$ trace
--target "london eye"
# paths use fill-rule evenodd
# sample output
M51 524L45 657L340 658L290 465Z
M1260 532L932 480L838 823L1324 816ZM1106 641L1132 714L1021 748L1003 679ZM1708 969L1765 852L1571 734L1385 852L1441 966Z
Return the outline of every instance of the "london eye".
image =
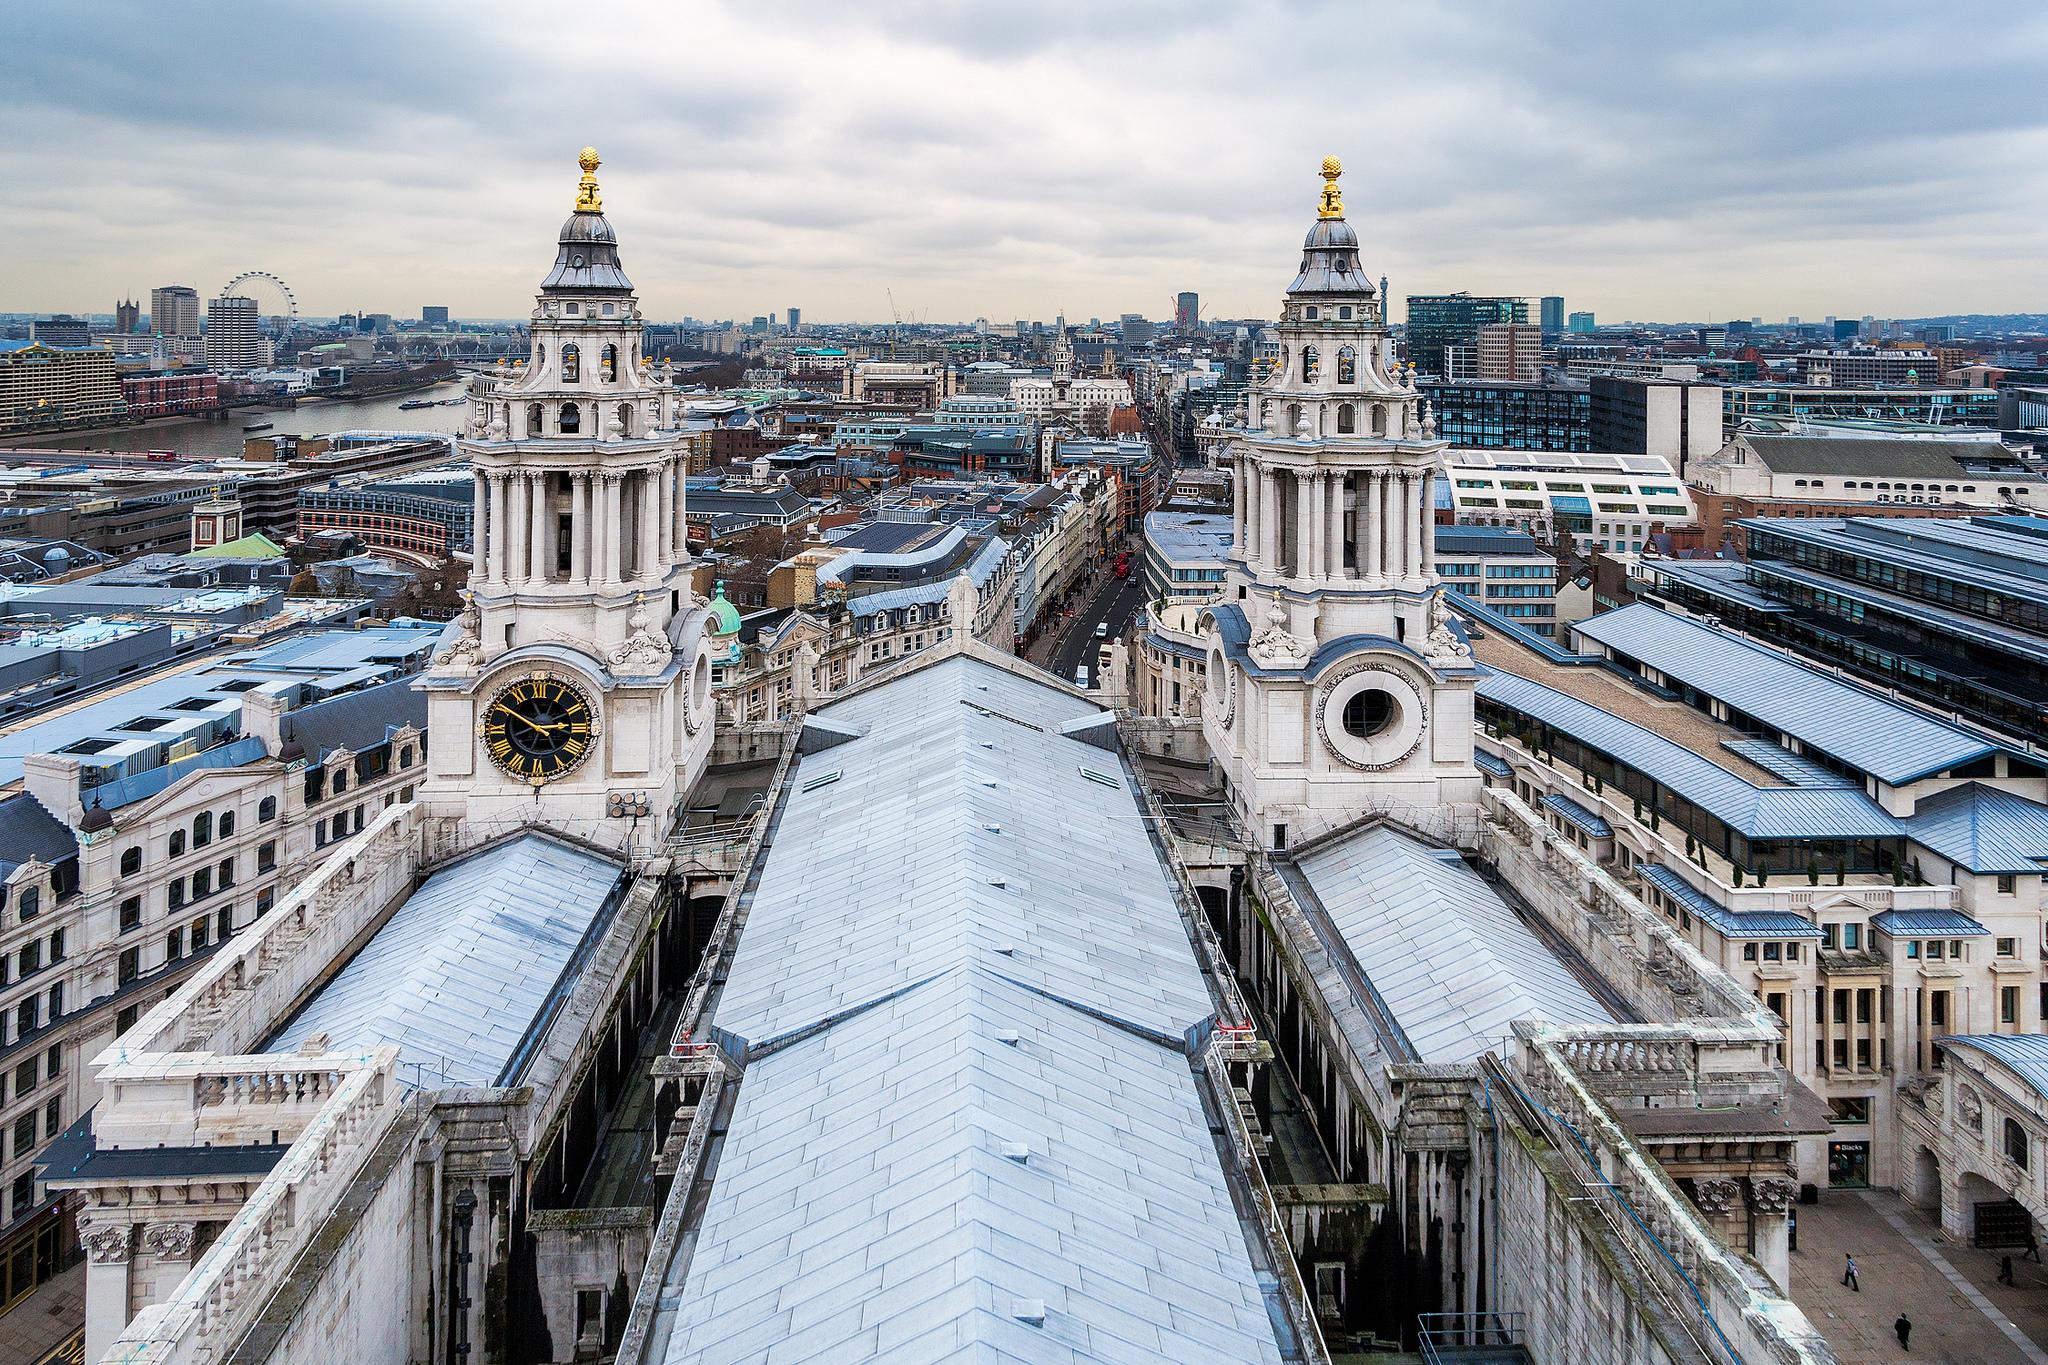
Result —
M266 271L247 271L231 279L221 290L221 297L238 296L259 297L243 288L250 285L260 286L260 293L272 302L282 302L282 308L261 310L264 316L285 318L288 323L295 323L299 315L295 297L288 285L278 276Z

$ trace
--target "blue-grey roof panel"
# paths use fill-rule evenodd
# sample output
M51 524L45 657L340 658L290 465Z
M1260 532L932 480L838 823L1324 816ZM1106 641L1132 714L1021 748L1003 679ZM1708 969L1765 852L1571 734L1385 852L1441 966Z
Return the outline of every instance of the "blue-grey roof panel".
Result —
M1297 865L1328 920L1424 1062L1470 1062L1497 1045L1515 1020L1535 1018L1566 1025L1612 1023L1615 1019L1486 882L1451 851L1431 847L1387 825L1371 825L1300 857Z
M2048 807L2006 791L1974 782L1949 789L1920 801L1904 825L1912 839L1958 866L1978 875L2048 872Z
M1478 697L1551 725L1647 776L1703 808L1747 837L1831 840L1898 837L1902 832L1898 821L1859 790L1851 788L1759 788L1729 770L1659 734L1594 705L1531 680L1493 669L1479 677Z
M1553 793L1544 795L1541 799L1542 804L1582 831L1595 838L1610 838L1613 834L1612 826L1605 819L1581 804L1564 795Z
M429 1088L495 1085L576 956L578 947L610 902L623 868L607 857L530 832L433 873L358 952L266 1046L267 1053L291 1052L316 1033L327 1035L330 1050L398 1044L402 1077Z
M1821 939L1824 935L1815 923L1791 911L1735 911L1721 905L1693 887L1676 871L1662 865L1638 864L1642 877L1692 914L1728 938Z
M1891 783L1901 783L2004 750L2003 746L1911 707L1808 666L1733 633L1641 603L1597 615L1575 626L1581 636L1654 667L1667 677L1717 699L1853 767Z
M1872 917L1870 922L1873 927L1893 937L1929 936L1936 937L1960 937L1989 936L1990 929L1961 911L1935 909L1895 910L1881 911Z
M1956 1035L1936 1038L1939 1047L1963 1047L1976 1050L2000 1061L2017 1073L2042 1096L2048 1097L2048 1034L1991 1035Z

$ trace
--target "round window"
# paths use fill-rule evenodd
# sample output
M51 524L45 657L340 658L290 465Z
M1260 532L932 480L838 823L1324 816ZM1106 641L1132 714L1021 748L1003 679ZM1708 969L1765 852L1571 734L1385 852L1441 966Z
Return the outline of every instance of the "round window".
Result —
M1348 734L1361 739L1371 738L1385 730L1399 714L1398 702L1389 692L1376 688L1358 692L1345 703L1342 715L1342 726Z

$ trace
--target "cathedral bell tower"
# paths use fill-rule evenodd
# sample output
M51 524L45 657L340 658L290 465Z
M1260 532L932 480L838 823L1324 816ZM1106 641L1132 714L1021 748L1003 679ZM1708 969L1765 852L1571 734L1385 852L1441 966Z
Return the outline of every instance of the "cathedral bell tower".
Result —
M676 803L700 774L709 751L713 713L708 615L690 592L678 395L641 355L642 320L600 200L595 149L584 148L575 202L532 314L529 359L471 381L467 433L456 443L474 471L473 565L465 605L419 684L429 697L429 771L421 793L430 817L487 826L548 825L611 847L645 846L664 832Z
M1278 323L1279 356L1254 382L1244 425L1223 452L1234 473L1234 543L1222 596L1203 616L1208 655L1203 730L1241 820L1268 847L1299 841L1377 810L1431 825L1421 812L1477 801L1481 782L1472 761L1473 670L1470 652L1441 605L1434 559L1432 483L1447 445L1393 351L1382 296L1360 266L1357 235L1345 220L1335 157L1321 166L1325 185Z

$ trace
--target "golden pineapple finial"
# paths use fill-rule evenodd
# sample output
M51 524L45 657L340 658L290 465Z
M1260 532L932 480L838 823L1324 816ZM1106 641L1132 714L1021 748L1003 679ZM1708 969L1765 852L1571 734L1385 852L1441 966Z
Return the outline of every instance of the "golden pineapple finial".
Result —
M579 212L601 212L601 203L598 183L594 172L601 163L597 150L591 146L585 146L579 154L578 160L582 173L574 209Z
M1337 182L1342 170L1341 161L1335 156L1327 156L1322 161L1320 174L1326 183L1322 190L1319 206L1319 217L1323 219L1334 219L1343 217L1342 194Z

